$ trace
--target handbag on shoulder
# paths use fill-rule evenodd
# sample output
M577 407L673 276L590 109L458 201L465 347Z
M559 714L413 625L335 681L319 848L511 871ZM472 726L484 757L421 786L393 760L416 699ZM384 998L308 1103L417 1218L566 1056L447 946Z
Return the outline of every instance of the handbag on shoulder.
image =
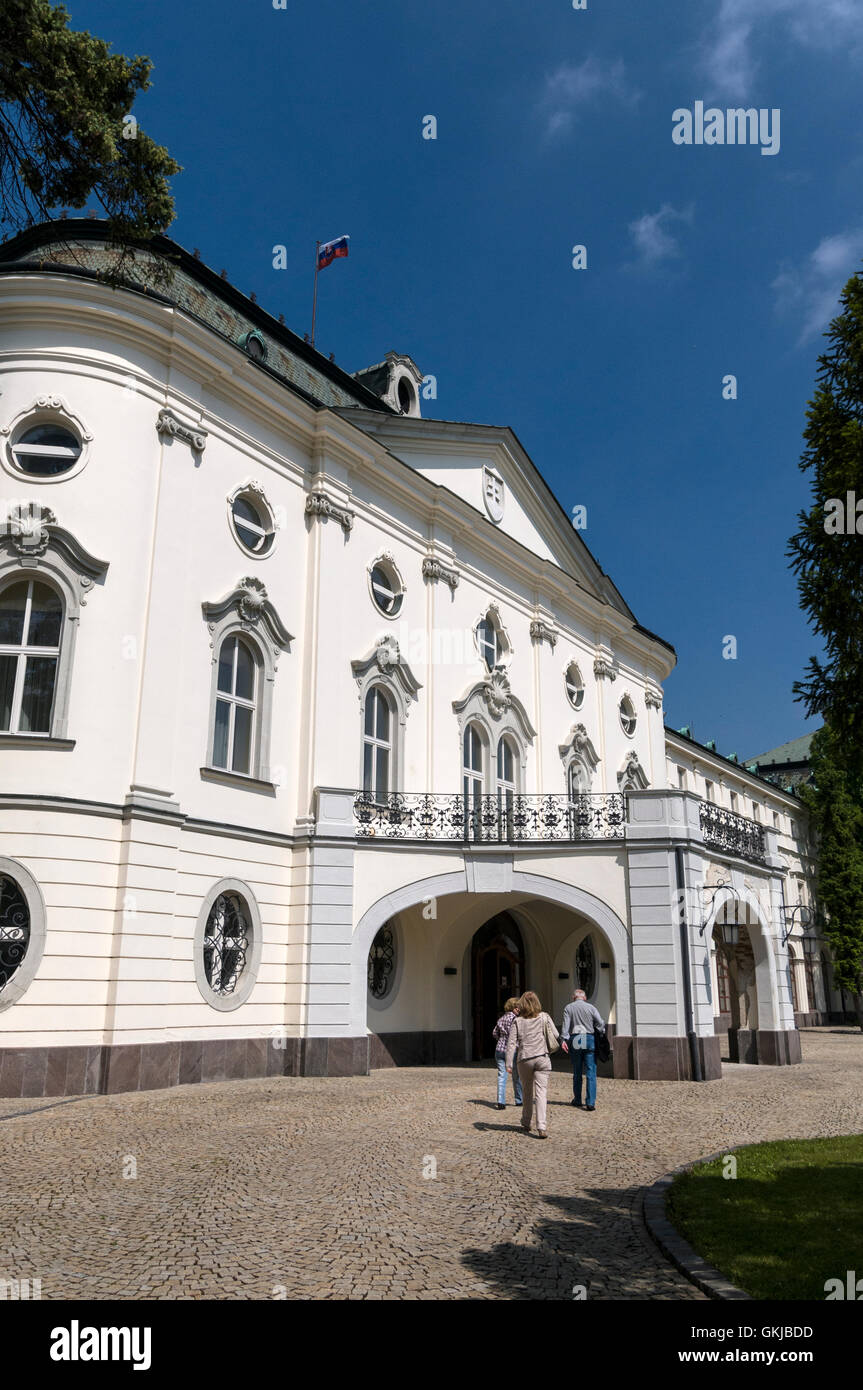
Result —
M550 1021L549 1016L543 1013L543 1026L546 1045L547 1050L550 1055L559 1050L559 1041L555 1039L554 1035L549 1027Z

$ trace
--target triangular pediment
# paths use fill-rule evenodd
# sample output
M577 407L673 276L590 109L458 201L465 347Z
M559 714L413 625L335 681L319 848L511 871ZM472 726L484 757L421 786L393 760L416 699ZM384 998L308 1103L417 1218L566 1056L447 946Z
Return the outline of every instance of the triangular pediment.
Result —
M539 558L561 569L589 594L632 620L635 616L590 551L577 528L561 506L513 432L507 428L374 416L364 411L345 410L338 412L375 436L395 456L435 483L469 504L477 514L477 527L504 533Z

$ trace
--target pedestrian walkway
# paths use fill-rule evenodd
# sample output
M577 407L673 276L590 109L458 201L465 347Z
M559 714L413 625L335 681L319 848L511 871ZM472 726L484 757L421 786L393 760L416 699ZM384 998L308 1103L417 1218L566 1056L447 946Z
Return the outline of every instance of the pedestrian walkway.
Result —
M863 1132L863 1035L849 1028L803 1033L803 1065L785 1068L725 1066L722 1080L705 1084L600 1080L596 1113L572 1109L570 1075L560 1068L551 1076L548 1142L521 1134L517 1109L495 1110L495 1067L383 1070L364 1078L279 1078L88 1098L27 1114L46 1101L1 1101L0 1163L7 1180L0 1278L41 1278L43 1299L324 1298L346 1299L569 1298L583 1285L589 1299L702 1299L646 1236L640 1217L640 1189L680 1164L746 1141Z

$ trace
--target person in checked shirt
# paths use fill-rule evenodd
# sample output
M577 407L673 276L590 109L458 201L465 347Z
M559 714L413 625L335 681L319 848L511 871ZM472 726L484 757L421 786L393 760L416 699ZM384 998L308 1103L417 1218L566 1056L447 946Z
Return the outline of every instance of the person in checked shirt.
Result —
M596 1074L595 1033L605 1033L605 1024L596 1008L587 1002L584 989L575 989L572 1000L565 1008L560 1032L562 1051L571 1053L573 1069L573 1107L582 1108L582 1077L586 1070L586 1103L584 1107L587 1111L594 1111L596 1102Z
M506 1079L507 1075L506 1052L510 1029L518 1014L518 999L514 997L506 1001L503 1014L498 1020L493 1031L493 1036L495 1043L495 1057L498 1075L497 1086L497 1109L506 1109ZM517 1072L513 1070L513 1076L516 1105L522 1105L522 1091L521 1082Z

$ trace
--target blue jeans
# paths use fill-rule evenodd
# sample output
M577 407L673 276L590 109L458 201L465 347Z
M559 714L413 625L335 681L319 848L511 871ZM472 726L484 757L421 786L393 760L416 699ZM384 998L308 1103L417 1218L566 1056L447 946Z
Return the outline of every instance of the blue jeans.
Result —
M573 1035L568 1040L573 1069L573 1095L576 1102L581 1103L582 1097L582 1075L586 1070L586 1106L596 1106L596 1072L595 1039L593 1034L582 1033Z
M495 1052L498 1073L497 1086L497 1102L502 1105L506 1104L506 1084L507 1080L506 1057L506 1052ZM517 1059L518 1055L516 1050L513 1061L513 1069L512 1074L515 1091L515 1103L520 1106L523 1102L521 1082L517 1069Z

